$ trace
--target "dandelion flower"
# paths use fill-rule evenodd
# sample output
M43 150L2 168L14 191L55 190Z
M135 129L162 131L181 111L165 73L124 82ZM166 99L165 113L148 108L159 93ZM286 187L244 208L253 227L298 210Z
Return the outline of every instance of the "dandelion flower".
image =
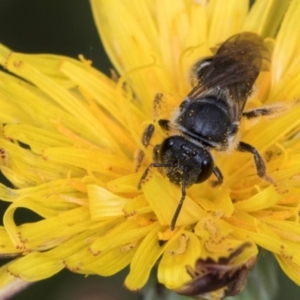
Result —
M0 72L0 110L1 130L0 135L1 171L14 187L0 185L0 198L10 203L3 217L4 226L0 227L0 256L16 257L0 269L0 288L11 285L16 279L30 282L47 278L65 268L77 273L110 276L130 265L130 270L125 282L126 287L137 291L144 286L154 265L158 263L157 280L168 288L189 296L205 293L208 299L220 299L227 295L240 292L246 284L247 275L255 263L260 247L273 253L283 270L295 283L300 284L300 227L299 223L300 167L300 107L295 104L300 95L300 53L300 1L256 1L250 9L247 0L223 0L199 1L145 1L91 0L93 13L102 41L120 77L117 81L109 78L93 68L90 62L81 57L78 61L62 56L20 54L0 45L0 64L18 77ZM270 72L263 72L257 81L255 94L246 106L252 108L267 104L283 103L290 108L282 115L269 119L262 118L257 124L242 124L241 132L242 140L253 145L265 157L268 173L276 181L276 187L258 177L251 155L235 152L226 157L216 154L215 159L224 176L222 187L211 187L208 181L189 188L174 231L170 230L169 225L181 194L181 188L174 185L157 170L153 170L140 191L136 188L144 170L152 160L152 145L159 144L165 137L156 122L159 118L170 118L173 109L179 105L191 88L188 78L190 68L199 58L211 55L210 49L235 34L244 31L254 32L262 36L273 51ZM14 213L22 207L37 214L43 219L31 223L15 224ZM143 130L150 124L154 124L156 130L149 146L146 150L141 141ZM139 171L134 170L136 149L144 149L145 156ZM162 95L164 105L156 116L151 112L156 95ZM203 285L207 279L215 281L207 291Z

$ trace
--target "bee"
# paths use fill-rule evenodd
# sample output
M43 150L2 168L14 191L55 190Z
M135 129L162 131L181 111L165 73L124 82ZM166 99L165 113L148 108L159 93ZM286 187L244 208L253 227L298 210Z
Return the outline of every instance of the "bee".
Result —
M182 195L171 221L170 227L173 231L186 195L186 189L192 185L204 182L213 174L216 178L212 183L213 187L222 184L223 180L222 172L215 164L211 151L228 152L232 150L252 153L258 176L267 181L273 183L272 178L267 175L264 160L255 147L239 140L238 135L241 118L251 119L272 114L274 110L272 107L263 107L248 111L243 111L248 98L252 94L255 82L260 72L267 69L270 59L270 54L261 37L254 33L244 32L233 36L228 39L217 48L213 56L198 61L192 68L192 74L197 82L190 92L181 103L171 120L163 119L158 120L158 124L168 136L160 144L155 146L153 150L153 161L146 169L141 177L138 187L139 189L146 178L150 168L161 168L172 183L181 187ZM145 130L142 139L143 146L147 147L154 132L154 125L150 124ZM140 154L141 161L144 154ZM156 104L160 99L156 99Z

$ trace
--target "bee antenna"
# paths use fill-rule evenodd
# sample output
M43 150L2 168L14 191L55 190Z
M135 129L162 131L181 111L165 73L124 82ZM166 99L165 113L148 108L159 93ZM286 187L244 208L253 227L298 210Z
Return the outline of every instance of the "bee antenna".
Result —
M184 201L186 196L186 182L185 173L183 170L182 184L181 186L182 194L181 198L178 204L172 219L171 221L170 228L172 232L175 228L176 223L180 212Z

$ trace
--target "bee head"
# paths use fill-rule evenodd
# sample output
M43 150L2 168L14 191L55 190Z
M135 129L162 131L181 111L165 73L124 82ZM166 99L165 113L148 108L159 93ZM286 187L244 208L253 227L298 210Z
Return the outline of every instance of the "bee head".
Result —
M188 187L195 183L199 183L203 182L209 178L213 171L214 163L212 156L207 150L189 141L181 136L172 136L165 139L160 146L158 155L160 162L168 166L165 168L165 172L172 183L180 185L184 179L185 182L185 186Z

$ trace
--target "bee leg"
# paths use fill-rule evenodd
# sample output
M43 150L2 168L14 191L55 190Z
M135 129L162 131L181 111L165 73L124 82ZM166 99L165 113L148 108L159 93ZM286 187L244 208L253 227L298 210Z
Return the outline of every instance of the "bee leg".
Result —
M214 174L217 178L217 180L212 181L211 184L214 188L215 187L223 183L223 176L220 170L216 165L213 169L213 172Z
M242 116L248 118L246 119L251 119L263 116L267 116L272 114L276 112L279 109L275 107L263 107L265 108L260 108L249 111L244 112L243 111Z
M170 124L171 122L169 120L165 119L160 119L158 122L159 126L166 132L169 132L170 130Z
M171 231L173 231L176 225L177 220L179 215L185 199L186 195L186 182L183 177L181 186L182 194L181 198L178 204L171 221L170 227Z
M145 130L144 130L141 141L143 145L146 149L147 148L153 135L154 131L155 128L153 124L149 124ZM138 149L136 156L136 160L135 171L137 172L139 169L145 155L143 150L142 149Z
M256 149L252 146L246 143L242 142L240 142L237 148L238 151L243 152L248 152L252 154L253 154L256 167L258 176L267 181L273 184L274 184L274 180L266 174L266 167L262 157Z
M145 179L146 179L151 168L154 167L159 168L172 167L172 165L164 163L158 163L154 162L156 163L151 163L146 169L141 177L137 187L139 189L141 189L142 184Z
M153 103L153 115L155 119L159 114L159 112L162 106L162 103L161 102L163 98L163 94L161 93L156 93Z

